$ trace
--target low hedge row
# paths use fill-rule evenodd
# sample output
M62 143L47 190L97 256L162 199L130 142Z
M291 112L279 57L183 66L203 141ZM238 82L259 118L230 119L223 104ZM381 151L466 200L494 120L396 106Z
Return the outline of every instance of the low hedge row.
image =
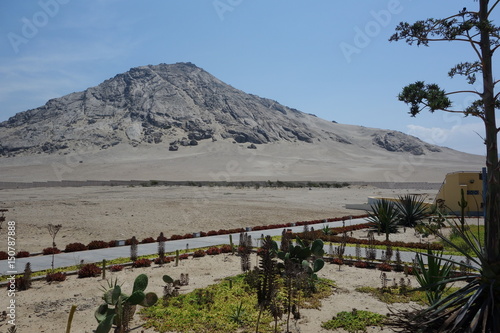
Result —
M312 241L319 238L325 242L340 243L344 242L344 241L348 244L354 244L369 245L370 241L367 239L360 239L347 236L346 237L335 235L325 235L320 229L315 231L311 231L293 234L292 238L293 237L300 237L301 239L308 240ZM421 243L413 242L391 241L385 241L374 240L371 244L376 245L398 247L421 249L427 249L436 250L440 251L443 250L443 245L438 243ZM357 229L349 227L345 227L346 232ZM365 224L364 228L368 228L372 226L368 224Z
M256 226L251 229L254 231L282 228L288 228L294 226L304 226L314 224L333 222L346 221L351 219L355 219L367 217L366 213L365 215L347 216L340 217L321 220L301 221L294 223L274 224L263 226ZM66 246L64 252L71 252L89 250L113 247L117 246L118 242L117 240L112 240L108 242L99 240L95 240L86 245L81 243L71 243ZM162 235L155 239L151 237L146 238L141 241L135 240L135 242L143 244L157 242L161 240L165 241L172 240L190 239L195 237L193 233L189 233L184 235L179 235L175 234L168 238ZM200 232L199 237L219 235L224 235L245 232L246 228L237 228L233 229L227 229L213 230L206 232ZM47 255L61 253L62 251L57 248L50 247L42 250L42 254ZM344 232L342 228L350 228L348 227L331 228L338 234ZM4 260L7 259L7 254L0 250L0 260ZM129 245L133 242L132 238L125 240L125 245ZM24 250L22 255L26 255ZM357 229L349 229L352 230L359 230ZM360 227L360 229L367 227Z

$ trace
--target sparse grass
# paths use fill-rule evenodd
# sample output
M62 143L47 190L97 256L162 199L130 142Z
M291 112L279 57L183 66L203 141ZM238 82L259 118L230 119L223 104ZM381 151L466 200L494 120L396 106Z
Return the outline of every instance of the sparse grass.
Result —
M484 235L485 231L484 226L480 225L481 226L473 225L469 225L466 231L466 235L472 238L472 236L476 238L481 242L484 242ZM451 233L449 238L456 246L470 254L473 254L473 251L469 248L465 242L462 237L455 233ZM442 241L441 242L446 250L458 255L463 255L456 251L456 249Z
M420 305L424 305L428 304L425 292L421 291L417 291L411 292L407 291L403 291L399 288L378 288L363 286L355 289L356 291L369 294L381 301L388 304L399 303L405 303L414 302Z
M417 291L391 287L381 288L368 287L364 286L365 287L359 287L355 289L356 291L369 294L381 301L388 304L399 303L405 303L414 302L420 305L425 306L429 305L425 291ZM452 287L443 294L443 298L444 297L450 294L454 291L458 290L458 288Z

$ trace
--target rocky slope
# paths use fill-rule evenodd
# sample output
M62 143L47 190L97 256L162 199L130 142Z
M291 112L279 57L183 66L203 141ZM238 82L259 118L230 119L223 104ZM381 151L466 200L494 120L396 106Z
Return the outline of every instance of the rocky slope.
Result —
M427 144L414 137L397 132L343 125L327 121L282 105L275 101L247 94L224 83L202 69L190 63L178 63L171 65L162 64L137 67L107 80L97 86L48 101L44 106L16 114L7 121L0 123L0 156L8 157L41 153L58 153L65 154L95 149L105 149L122 144L138 147L145 146L164 146L165 150L175 151L186 146L196 146L200 141L209 142L228 140L245 145L249 148L257 148L262 144L281 142L302 142L310 144L329 142L334 145L395 152L405 152L415 155L424 155L431 152L440 152L442 148Z

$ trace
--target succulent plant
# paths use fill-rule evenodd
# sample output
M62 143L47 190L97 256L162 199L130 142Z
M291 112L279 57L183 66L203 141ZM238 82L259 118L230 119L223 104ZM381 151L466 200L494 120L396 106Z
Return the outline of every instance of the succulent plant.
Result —
M147 307L154 305L158 301L158 297L154 292L145 293L148 283L148 278L145 274L141 274L135 279L131 295L122 293L121 286L117 284L117 280L108 282L108 288L104 289L104 293L103 297L104 303L99 306L95 313L95 317L99 324L95 333L106 333L110 331L114 323L118 332L125 332L129 322L135 312L136 305Z

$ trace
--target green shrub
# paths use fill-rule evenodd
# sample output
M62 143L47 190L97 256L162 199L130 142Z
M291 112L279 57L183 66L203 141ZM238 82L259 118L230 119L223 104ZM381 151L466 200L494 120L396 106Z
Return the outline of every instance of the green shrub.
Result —
M366 332L366 327L369 326L375 326L373 325L383 326L384 321L386 320L386 316L371 312L367 311L353 309L350 313L345 311L339 313L334 317L330 320L322 324L322 327L326 329L333 330L338 328L342 328L348 332L355 333L361 331Z

